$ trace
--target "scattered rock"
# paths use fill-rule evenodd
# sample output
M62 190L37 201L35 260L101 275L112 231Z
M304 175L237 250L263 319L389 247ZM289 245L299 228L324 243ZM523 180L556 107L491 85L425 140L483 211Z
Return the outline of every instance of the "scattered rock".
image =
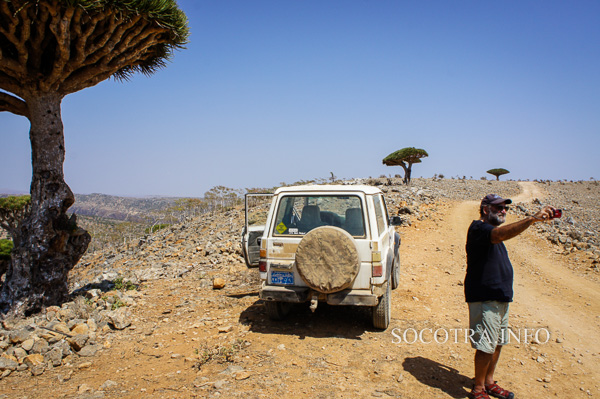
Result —
M92 390L92 388L86 384L81 384L78 388L78 389L77 393L81 395L82 394L93 391Z
M248 372L246 371L242 371L235 374L235 379L238 380L243 380L247 379L252 375Z
M102 345L98 344L90 344L92 345L87 345L81 349L78 353L79 356L86 357L94 356L101 348L102 350Z
M28 352L31 351L34 345L35 341L32 339L27 339L21 343L21 348L26 351Z
M30 351L31 352L35 353L44 354L48 351L50 350L49 342L42 338L35 341Z
M63 352L61 348L56 347L48 351L44 356L44 360L49 363L53 365L51 366L57 367L61 365L62 364Z
M227 326L222 326L218 327L218 332L221 333L228 333L232 331L233 330L233 326L229 325Z
M215 278L213 281L213 289L221 289L225 287L226 283L224 279L220 278Z
M72 337L67 340L70 345L75 351L79 351L84 347L87 342L89 338L88 335L84 334L79 334L73 337Z
M17 330L14 330L9 333L9 342L13 344L20 344L28 339L30 335L30 331L26 329L21 329Z
M213 385L214 389L218 390L223 388L228 382L225 380L220 380L213 383Z
M226 369L219 373L219 374L228 375L233 375L244 371L243 367L235 365L229 365Z
M131 321L129 312L123 308L119 308L118 310L112 311L107 314L108 324L117 330L123 330L131 325Z
M44 356L40 354L32 354L27 356L23 359L23 363L24 363L30 368L34 367L35 366L40 365L44 363Z
M87 362L80 363L78 366L78 369L86 369L92 366L92 362L87 361Z
M98 388L101 390L105 390L113 388L117 386L118 384L115 382L111 380L107 380Z
M15 360L13 360L3 356L0 356L0 371L5 371L7 370L14 371L16 370L18 366L18 362Z

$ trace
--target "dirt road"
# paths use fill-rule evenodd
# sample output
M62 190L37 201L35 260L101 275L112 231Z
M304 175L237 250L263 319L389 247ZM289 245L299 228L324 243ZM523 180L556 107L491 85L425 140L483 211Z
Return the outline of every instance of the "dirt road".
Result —
M97 338L106 348L93 358L73 358L69 364L35 377L15 372L0 382L0 398L67 398L266 398L287 397L310 398L464 398L471 385L473 352L465 338L468 319L462 285L465 269L465 238L468 225L477 215L477 202L448 202L431 205L437 217L401 229L403 278L400 287L393 292L392 324L385 332L371 330L368 312L363 309L320 305L313 315L305 305L295 307L293 313L284 323L269 321L255 292L236 292L235 288L218 291L199 287L197 276L190 273L179 279L155 281L143 287L132 310L134 326L124 331L99 333ZM574 398L598 397L600 393L600 291L597 283L588 281L570 271L548 243L528 232L506 243L516 272L515 301L511 306L511 325L520 342L514 342L505 348L496 376L501 384L515 392L517 398L551 397ZM256 273L239 262L230 266L230 273ZM525 185L521 202L538 195ZM532 343L536 333L539 343Z

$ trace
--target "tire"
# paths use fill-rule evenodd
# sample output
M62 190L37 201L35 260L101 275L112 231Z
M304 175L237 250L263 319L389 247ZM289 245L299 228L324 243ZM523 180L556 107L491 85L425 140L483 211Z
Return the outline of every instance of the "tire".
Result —
M394 259L392 270L391 283L392 281L392 290L394 290L399 286L400 278L400 251L398 250Z
M343 229L331 226L323 226L312 230L306 234L299 244L295 256L296 268L299 274L308 287L321 293L332 293L340 291L352 285L359 271L360 261L358 250L353 237Z
M287 302L273 301L266 301L265 304L266 312L268 316L271 320L279 321L284 319L289 313L293 304Z
M386 288L384 294L379 299L379 303L372 308L372 319L373 325L376 329L380 329L385 330L389 325L391 317L391 293L390 284L386 284Z

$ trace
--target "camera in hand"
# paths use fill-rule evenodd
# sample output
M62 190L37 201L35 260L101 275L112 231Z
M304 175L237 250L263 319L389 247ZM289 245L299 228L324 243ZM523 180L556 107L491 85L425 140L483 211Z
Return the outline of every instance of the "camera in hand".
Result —
M553 212L553 214L552 218L561 218L562 216L562 210L560 209L554 209Z

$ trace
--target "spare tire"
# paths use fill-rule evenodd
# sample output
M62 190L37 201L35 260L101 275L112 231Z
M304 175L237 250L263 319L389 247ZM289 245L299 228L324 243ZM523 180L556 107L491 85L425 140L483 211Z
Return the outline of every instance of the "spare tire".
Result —
M350 286L358 274L360 265L359 253L353 238L349 233L342 229L330 226L323 226L312 230L304 236L297 248L295 258L297 270L304 282L311 288L322 293L333 293L344 289Z

